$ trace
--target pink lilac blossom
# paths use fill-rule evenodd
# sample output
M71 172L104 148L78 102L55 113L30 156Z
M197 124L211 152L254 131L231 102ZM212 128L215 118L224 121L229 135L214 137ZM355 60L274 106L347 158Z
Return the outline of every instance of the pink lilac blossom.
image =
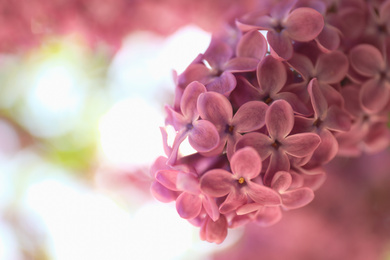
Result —
M199 111L200 117L211 122L217 127L220 138L219 146L214 149L214 151L210 151L210 153L220 154L224 149L226 143L226 153L229 160L233 154L236 143L241 138L241 134L257 130L264 126L265 122L265 115L268 107L265 103L258 101L251 101L246 103L239 108L233 116L233 109L228 99L224 96L215 92L207 92L199 96L197 106Z
M166 107L167 113L166 127L172 126L176 132L173 144L168 143L168 134L165 128L161 128L166 157L160 157L152 167L151 176L154 180L151 189L157 199L164 202L175 201L178 214L199 228L201 239L221 244L231 229L246 225L272 226L279 222L286 213L304 207L314 199L314 195L326 181L327 171L326 165L343 156L356 157L366 153L377 153L390 145L390 132L388 128L390 105L390 84L389 78L390 42L387 19L389 12L390 0L371 2L345 0L263 0L260 9L239 17L228 33L222 32L215 34L209 47L204 54L200 54L177 79L175 103ZM188 155L182 151L181 143L187 137L196 152ZM372 40L373 20L381 31L380 40L374 44ZM267 40L262 36L258 30L267 30ZM355 13L359 19L350 18ZM359 30L352 28L354 22Z
M272 55L276 58L284 60L290 59L293 53L293 41L307 42L316 38L322 30L324 25L324 19L322 15L314 9L305 7L292 9L297 1L295 0L290 1L286 0L274 4L267 12L261 13L257 12L251 13L239 20L238 24L242 30L252 29L267 30L267 39L270 45Z

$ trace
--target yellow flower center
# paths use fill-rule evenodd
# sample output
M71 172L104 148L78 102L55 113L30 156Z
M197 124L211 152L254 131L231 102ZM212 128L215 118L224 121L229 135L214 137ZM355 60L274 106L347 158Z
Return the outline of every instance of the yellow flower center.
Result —
M239 185L240 184L243 184L245 181L246 180L242 177L241 176L238 180Z

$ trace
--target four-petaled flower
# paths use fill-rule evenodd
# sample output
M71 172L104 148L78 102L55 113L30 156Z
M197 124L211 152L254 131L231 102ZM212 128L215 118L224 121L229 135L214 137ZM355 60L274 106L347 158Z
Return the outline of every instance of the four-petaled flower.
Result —
M319 12L311 8L303 7L292 10L297 0L290 0L288 1L282 1L270 8L269 14L265 14L259 15L259 11L249 14L238 21L238 25L242 30L246 30L255 28L261 30L267 30L267 39L271 48L271 55L278 59L287 60L291 58L293 54L293 45L292 41L308 42L316 38L321 32L324 26L324 18Z
M237 46L236 57L233 57L233 50L229 45L218 39L214 39L206 52L202 55L198 56L196 60L178 77L178 85L184 88L192 81L199 81L205 85L208 91L214 91L228 96L232 90L236 87L236 79L232 73L241 72L246 72L255 70L258 63L265 55L267 50L267 43L264 37L258 32L251 32L241 39Z
M254 181L254 179L259 176L262 165L261 159L257 152L252 147L247 147L237 151L231 158L231 172L221 169L214 169L207 172L200 178L200 185L203 192L213 197L218 198L227 196L223 203L220 206L220 212L223 214L231 212L235 210L249 201L253 201L263 205L276 205L280 204L280 198L279 194L270 188Z
M289 135L294 125L294 115L290 104L283 100L278 100L273 102L266 112L265 122L268 134L254 132L244 135L237 143L235 148L239 149L246 146L250 146L254 147L262 159L264 160L270 157L269 165L264 177L264 183L268 186L271 182L274 174L279 170L288 171L290 168L290 160L288 156L291 156L299 158L310 156L319 145L321 141L320 137L316 134L312 133L300 133L292 135Z
M328 162L334 158L338 151L338 142L332 132L347 132L351 127L352 120L349 114L343 109L336 105L328 106L328 103L323 94L316 78L314 78L309 82L308 90L314 112L314 118L307 118L300 116L295 116L295 124L294 128L295 132L315 132L321 137L321 143L314 152L310 162L311 165L320 165Z
M207 152L216 147L219 143L219 135L214 125L208 121L199 119L199 114L196 108L198 96L202 93L206 92L206 88L200 82L193 82L188 85L183 94L180 104L181 113L178 113L168 106L166 108L168 115L167 121L171 123L178 132L176 136L170 152L168 163L173 165L176 161L179 147L187 136L192 147L199 152Z
M234 147L236 143L241 137L241 133L251 132L259 129L264 126L265 120L265 113L268 107L265 103L258 101L250 101L241 106L233 117L233 110L231 104L227 98L221 94L214 92L209 92L199 95L198 102L198 109L200 116L204 119L209 121L215 125L220 135L220 144L210 153L218 154L222 152L227 142L226 150L228 158L231 158L234 151Z
M384 58L380 51L372 45L366 44L361 44L356 46L350 51L349 55L352 68L358 73L366 78L366 79L361 87L360 96L360 100L363 106L367 111L378 112L382 110L387 104L390 98L390 64L386 57ZM390 58L390 50L386 50L389 54ZM387 47L390 47L389 43Z

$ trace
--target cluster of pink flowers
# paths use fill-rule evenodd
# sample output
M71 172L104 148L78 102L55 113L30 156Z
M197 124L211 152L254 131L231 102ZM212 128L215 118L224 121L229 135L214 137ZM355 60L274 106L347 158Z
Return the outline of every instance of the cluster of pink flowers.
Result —
M387 126L390 107L390 1L338 0L266 0L261 9L237 19L236 26L227 32L216 34L206 52L199 55L177 79L175 102L172 106L166 106L166 126L172 126L176 132L173 144L168 146L168 134L165 128L161 128L167 157L159 157L150 170L153 180L151 190L156 199L165 202L176 201L176 207L179 215L200 228L201 239L220 244L226 238L228 228L235 228L251 221L265 227L280 221L283 211L304 207L313 200L315 190L319 188L325 179L324 165L337 156L354 156L381 151L389 145L390 133ZM197 152L190 155L184 155L180 150L182 142L186 139ZM266 31L266 39L260 31Z

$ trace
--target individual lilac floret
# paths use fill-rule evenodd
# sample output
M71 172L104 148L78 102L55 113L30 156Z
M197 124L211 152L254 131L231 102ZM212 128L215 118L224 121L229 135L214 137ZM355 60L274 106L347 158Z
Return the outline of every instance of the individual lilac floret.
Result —
M249 201L253 201L263 205L280 205L280 198L277 192L274 191L268 187L253 181L260 173L262 165L261 159L257 152L252 147L247 147L237 151L232 157L230 163L232 173L223 169L214 169L207 172L203 175L200 181L201 190L210 196L217 198L227 196L223 203L220 206L220 212L223 214L229 213L235 210Z
M285 171L278 171L275 175L272 181L271 186L274 190L278 191L281 196L282 200L282 207L289 209L294 209L302 207L306 205L311 202L314 198L314 194L311 188L303 187L294 189L290 189L292 182L292 177L290 173Z
M168 114L167 123L173 125L176 131L178 131L174 140L168 162L170 164L174 164L176 161L180 144L188 137L189 142L193 148L199 152L207 152L215 148L219 143L219 135L217 130L213 124L208 121L200 119L198 121L199 114L196 108L198 96L207 91L204 85L198 82L192 82L184 91L180 104L181 113L176 112L171 108L167 106L166 109Z
M255 219L260 225L265 226L275 223L280 220L282 215L281 208L288 210L292 209L296 209L304 206L311 202L314 198L313 190L307 187L303 187L295 188L291 187L292 185L292 177L290 173L285 171L279 171L275 174L271 184L271 188L278 192L281 197L281 206L265 206L255 202L246 204L240 207L237 211L237 215L244 215L248 214L248 217Z
M373 43L380 45L378 46L383 46L386 40L390 35L390 1L388 0L382 2L380 6L376 7L372 5L369 6L369 10L371 15L369 16L367 28L367 32L370 36L375 39Z
M340 38L342 34L338 28L329 23L330 21L331 23L335 15L327 15L327 12L333 8L335 8L335 1L307 0L301 0L297 3L296 8L301 7L306 7L313 8L324 16L324 26L321 32L315 40L321 50L326 53L335 50L339 47L340 43ZM332 12L336 12L336 10L332 10Z
M199 182L198 175L188 170L182 171L175 169L170 170L161 170L157 172L155 177L158 182L168 189L172 191L181 192L176 199L176 208L180 216L185 219L192 219L196 217L201 213L203 208L209 217L215 222L219 217L219 213L218 208L214 199L201 192Z
M350 130L352 122L350 115L343 109L336 105L328 106L328 102L323 95L316 77L309 82L308 90L314 112L314 118L307 118L300 116L296 116L294 129L296 132L300 132L304 131L317 133L321 139L321 143L318 148L314 152L309 164L317 166L328 162L334 158L338 151L338 143L332 131L339 132L345 132Z
M293 46L292 41L307 42L316 38L322 30L324 25L324 20L322 15L317 11L311 8L302 7L292 10L297 0L291 1L282 1L272 7L267 15L259 15L259 12L255 12L246 16L238 20L238 25L242 30L246 30L255 28L261 30L267 30L267 39L271 49L271 54L276 58L287 60L291 58L293 54Z
M214 221L209 217L207 217L202 221L200 233L200 237L201 239L209 242L213 242L217 244L218 244L222 243L225 239L227 235L228 231L228 223L226 217L222 214L219 219L215 221Z
M319 145L321 141L320 137L316 134L312 133L300 133L292 135L289 135L294 125L294 116L292 108L290 104L283 100L277 100L272 103L266 113L265 122L267 128L268 134L258 133L255 132L244 135L237 143L236 150L246 146L250 146L254 147L262 159L264 160L270 157L269 165L264 178L264 182L266 185L270 185L274 174L279 170L290 171L290 160L288 156L300 158L306 157L312 154Z
M226 150L228 158L230 159L234 151L234 147L237 141L241 138L241 134L257 130L264 126L265 122L265 113L268 107L265 103L258 101L250 101L241 106L233 117L233 110L231 104L227 98L221 94L214 92L208 92L202 94L199 96L197 105L200 116L204 119L209 121L215 125L219 133L220 139L219 146L210 153L215 154L221 154L227 142Z
M344 98L345 96L345 109L349 112L353 119L353 123L350 130L351 131L335 134L339 144L338 154L342 156L354 157L361 156L363 152L369 154L376 153L385 149L390 144L390 131L387 126L389 118L386 110L379 112L366 111L362 106L360 99L359 101L360 85L347 85L341 91Z
M368 79L362 85L360 93L360 99L364 108L368 111L378 112L386 106L390 97L390 67L388 61L386 61L380 51L372 45L366 44L360 44L351 49L349 56L351 65L354 70L361 75Z
M158 200L165 203L171 202L176 200L180 193L176 187L175 181L170 181L172 178L163 178L159 180L157 178L160 172L167 172L170 176L171 172L174 179L177 175L177 172L182 170L189 171L187 167L183 165L175 166L175 168L171 166L167 165L167 158L160 155L155 161L150 170L150 175L154 180L151 185L150 190L154 197Z
M283 91L283 87L285 86L287 79L287 73L285 65L268 54L258 65L256 73L258 86L254 86L246 79L242 77L238 77L238 86L232 94L232 98L234 98L236 103L240 105L250 100L261 100L267 104L271 104L275 100L283 99L290 103L294 110L303 114L308 114L309 111L305 104L300 100L296 94L287 91Z
M232 73L239 72L246 72L255 70L258 63L265 55L267 51L267 43L264 37L258 32L253 31L243 36L237 45L236 52L236 56L234 56L233 49L226 43L218 39L214 39L205 53L197 58L198 62L192 63L179 77L179 85L183 88L192 81L198 81L204 84L208 91L214 91L228 96L235 87L236 85L236 79Z
M293 84L287 87L288 90L295 92L302 98L305 100L308 98L307 87L309 83L313 78L317 78L320 87L329 105L337 104L337 105L341 106L343 102L343 99L338 91L330 85L332 84L339 83L347 74L349 63L346 55L339 51L332 51L334 52L320 54L317 58L314 65L310 58L302 54L296 53L293 56L288 62L302 77L303 81L299 83Z

